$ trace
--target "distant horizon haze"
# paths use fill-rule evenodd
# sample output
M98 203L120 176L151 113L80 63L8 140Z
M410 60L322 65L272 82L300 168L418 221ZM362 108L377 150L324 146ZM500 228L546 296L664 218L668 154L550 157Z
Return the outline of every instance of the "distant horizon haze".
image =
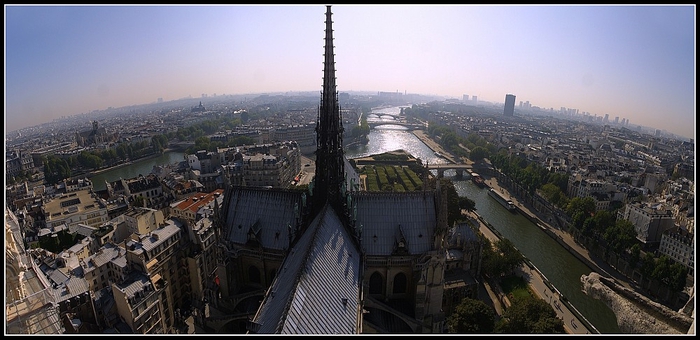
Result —
M662 130L695 140L695 4L671 5L332 5L337 91L342 92L360 91L395 92L461 98L466 94L488 102L503 103L506 94L516 95L516 111L521 101L545 109L569 108L595 115L630 119L630 123ZM159 97L165 102L185 98L229 94L320 91L322 87L326 5L85 5L5 5L5 132L42 124L61 117L120 107L155 103Z

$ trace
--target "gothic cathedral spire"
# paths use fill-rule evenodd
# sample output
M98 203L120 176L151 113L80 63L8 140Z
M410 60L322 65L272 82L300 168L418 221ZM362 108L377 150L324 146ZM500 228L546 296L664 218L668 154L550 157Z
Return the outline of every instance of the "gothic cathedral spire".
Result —
M327 6L326 18L323 85L316 129L317 140L316 163L316 168L313 191L313 200L321 207L327 202L341 214L344 209L344 194L343 185L345 178L343 144L343 127L336 87L335 68L333 45L333 35L331 6Z

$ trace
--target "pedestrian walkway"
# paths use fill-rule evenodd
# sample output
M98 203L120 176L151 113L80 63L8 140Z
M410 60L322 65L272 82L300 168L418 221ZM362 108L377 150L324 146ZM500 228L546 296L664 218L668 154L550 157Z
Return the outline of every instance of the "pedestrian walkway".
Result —
M569 334L584 334L588 332L586 328L582 326L578 326L580 323L575 315L566 305L559 302L558 292L549 288L539 270L530 268L527 264L523 264L516 272L516 274L526 280L532 291L541 299L548 302L553 308L559 317L564 323L565 332ZM499 238L481 219L477 213L473 211L466 211L466 215L472 222L476 224L480 232L488 239L495 243ZM503 315L503 308L499 294L493 291L497 289L490 287L485 281L484 284L487 289L499 316Z

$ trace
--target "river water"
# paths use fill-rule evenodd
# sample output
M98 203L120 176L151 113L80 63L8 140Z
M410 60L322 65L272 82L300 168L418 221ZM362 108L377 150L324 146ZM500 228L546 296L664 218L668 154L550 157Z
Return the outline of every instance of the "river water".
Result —
M163 165L183 161L184 159L184 153L180 152L166 152L156 157L139 160L130 165L108 170L90 177L93 184L93 190L97 191L104 190L106 187L105 181L113 182L121 178L126 179L137 177L140 175L146 176L151 172L154 165Z
M614 313L601 301L592 298L582 292L580 277L588 274L592 271L582 262L572 255L555 241L522 215L511 213L489 196L487 189L482 189L473 184L470 179L456 179L454 170L445 172L445 177L452 180L459 195L475 201L477 213L497 229L503 236L511 241L547 278L571 303L571 304L603 334L620 333ZM347 158L356 158L401 149L431 164L443 164L448 162L434 155L433 151L423 143L410 131L400 125L380 125L370 131L368 144L347 148L345 154ZM376 110L368 116L368 122L380 120L389 123L401 112L399 107Z

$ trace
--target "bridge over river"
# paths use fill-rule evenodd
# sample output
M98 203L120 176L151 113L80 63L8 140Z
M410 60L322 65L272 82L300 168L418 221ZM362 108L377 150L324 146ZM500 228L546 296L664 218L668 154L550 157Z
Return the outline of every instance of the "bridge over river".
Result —
M444 177L444 172L447 170L455 170L457 178L463 178L464 174L468 174L472 173L473 169L471 164L430 164L426 167L430 170L437 170L438 178Z
M370 128L374 128L381 125L397 125L405 127L409 129L409 130L424 129L426 128L426 125L422 123L410 123L402 121L396 120L397 121L391 120L368 120L368 124Z

